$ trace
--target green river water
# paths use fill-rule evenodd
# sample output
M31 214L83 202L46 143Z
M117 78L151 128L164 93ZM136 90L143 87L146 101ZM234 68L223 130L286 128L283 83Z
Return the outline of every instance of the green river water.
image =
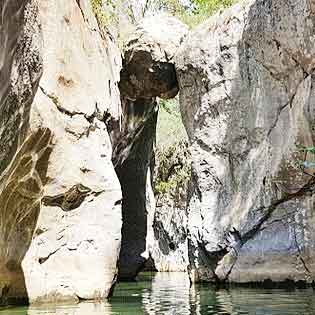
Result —
M237 288L216 290L208 285L195 285L190 287L187 275L182 273L159 273L155 274L141 274L138 282L130 283L121 283L116 286L114 295L108 302L98 303L81 303L76 305L31 307L16 307L0 309L0 315L93 315L183 315L253 315L315 315L315 295L313 289L297 290L276 290Z

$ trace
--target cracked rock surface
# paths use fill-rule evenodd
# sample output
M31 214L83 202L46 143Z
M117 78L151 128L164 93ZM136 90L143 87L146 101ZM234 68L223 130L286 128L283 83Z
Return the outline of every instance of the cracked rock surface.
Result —
M137 28L135 32L128 41L124 54L123 67L121 74L120 88L124 97L127 97L133 100L143 98L161 97L166 99L175 97L178 92L178 85L173 61L174 55L182 42L188 31L188 27L181 22L177 18L167 15L163 14L143 19Z
M143 20L127 43L121 74L120 88L123 112L121 129L113 131L113 162L121 184L123 196L122 207L123 218L122 235L122 243L119 261L119 279L124 280L134 279L145 263L148 258L148 242L153 232L152 227L155 209L154 204L154 198L149 178L150 168L153 164L153 152L155 140L158 107L156 97L167 98L173 97L179 92L173 58L188 30L186 25L173 17L162 15ZM148 195L152 197L150 203Z
M304 0L297 1L279 0L250 0L242 2L221 14L216 15L192 31L183 44L175 59L180 89L181 110L191 144L192 164L192 175L188 215L189 270L192 281L215 281L258 282L268 279L275 281L291 280L311 282L315 279L314 177L305 173L314 173L314 169L303 170L299 165L299 161L313 162L315 156L298 150L299 146L314 146L314 103L315 11L312 1Z
M24 256L30 244L38 213L41 194L40 184L45 180L45 166L39 172L35 169L41 156L48 153L47 149L49 145L50 134L42 129L31 135L27 133L30 108L38 83L42 71L39 53L40 47L32 44L37 37L38 31L38 25L32 15L33 8L29 6L25 9L27 1L8 1L0 2L0 40L1 46L0 55L0 186L0 303L21 302L26 298L26 287L21 265ZM30 19L31 24L23 32L24 16ZM24 60L26 53L28 58ZM29 144L33 144L31 150Z
M8 42L1 38L1 43L7 43L4 50L1 49L0 132L1 143L0 190L0 295L5 303L12 297L29 298L31 303L70 301L106 298L110 293L117 271L116 266L121 242L121 188L111 160L112 148L106 124L108 117L118 120L121 109L118 84L121 61L119 51L106 33L101 31L91 9L89 1L69 0L29 1L25 11L22 9L27 1L1 2L0 9L2 15L0 36L8 36ZM24 28L21 21L24 13L25 17ZM13 26L11 20L14 15Z
M188 259L187 232L187 215L186 211L187 195L187 190L190 177L190 168L189 145L186 139L175 142L166 149L157 147L155 154L155 176L154 180L155 194L156 199L153 223L153 235L148 243L150 256L156 269L161 272L182 272L187 271Z

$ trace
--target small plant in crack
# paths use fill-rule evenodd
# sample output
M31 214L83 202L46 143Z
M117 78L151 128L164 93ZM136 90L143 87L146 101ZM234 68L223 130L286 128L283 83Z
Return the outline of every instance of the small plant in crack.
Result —
M298 166L302 172L306 175L313 177L315 177L314 171L313 173L309 173L311 172L307 170L315 167L315 161L311 162L312 161L307 161L307 155L310 154L315 156L315 147L313 146L308 147L306 146L298 146L298 151L304 153L304 157L303 160L298 160Z

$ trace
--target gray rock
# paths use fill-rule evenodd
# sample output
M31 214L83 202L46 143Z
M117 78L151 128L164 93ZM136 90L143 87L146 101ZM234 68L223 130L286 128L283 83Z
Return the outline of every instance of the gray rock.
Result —
M192 31L182 46L175 59L180 88L181 110L190 140L193 163L192 187L188 210L190 276L193 281L230 281L241 282L270 280L279 281L288 280L312 282L315 274L315 237L313 206L314 177L303 172L299 165L299 161L313 162L314 158L312 154L299 151L298 146L313 146L314 142L314 79L312 74L314 66L314 37L315 9L309 0L294 1L280 0L255 1L244 1L221 14L216 15ZM307 169L310 174L315 169Z
M167 148L160 147L156 149L155 161L156 163L155 169L154 184L156 200L156 207L154 212L153 227L153 235L148 243L150 256L154 263L155 268L159 271L166 272L172 272L187 271L188 261L187 226L187 214L186 210L187 198L187 190L190 177L190 159L188 149L188 144L186 140L180 140L175 142Z
M176 95L178 88L173 58L183 38L187 32L187 27L181 22L175 18L163 15L144 20L127 44L121 75L120 88L123 111L121 128L115 127L113 134L113 161L122 187L123 197L123 214L122 243L119 261L119 279L124 280L133 279L144 265L148 257L148 246L147 241L150 237L154 207L147 204L147 187L150 191L150 183L147 182L149 167L153 165L153 150L155 139L158 105L157 107L156 97L168 98Z
M188 31L188 27L174 17L166 15L157 15L157 16L146 18L141 22L134 33L128 41L126 47L124 54L123 69L121 73L121 79L120 86L123 96L133 100L141 98L150 98L154 97L169 98L175 97L178 92L178 87L176 75L172 60L183 39L186 35Z
M50 154L47 149L51 138L49 131L40 130L33 134L28 133L31 106L42 71L42 63L40 54L41 46L38 40L40 34L38 21L35 15L36 7L29 5L25 8L28 1L8 1L1 1L0 8L0 41L1 45L0 56L0 175L0 304L19 302L24 302L27 296L24 276L21 266L22 261L30 245L35 227L40 205L41 192L41 184L45 179L45 167L41 167L41 173L34 168L38 165L37 160L44 154ZM30 22L24 28L24 16ZM39 140L45 134L41 141Z
M121 188L111 160L112 148L106 124L110 116L117 120L121 111L118 83L121 64L120 53L107 34L101 32L87 0L50 1L30 1L25 12L25 25L18 46L16 40L22 31L21 18L23 14L23 1L16 1L20 6L0 4L4 21L0 37L7 33L10 39L6 50L1 50L1 64L5 65L1 85L1 107L0 134L1 144L9 149L1 150L0 191L0 235L1 239L0 260L1 279L6 279L1 291L6 301L11 297L28 297L31 303L105 298L109 295L117 273L117 263L121 239ZM12 26L12 15L17 18ZM12 82L8 88L4 82ZM11 55L16 50L13 62ZM14 62L10 76L10 65Z

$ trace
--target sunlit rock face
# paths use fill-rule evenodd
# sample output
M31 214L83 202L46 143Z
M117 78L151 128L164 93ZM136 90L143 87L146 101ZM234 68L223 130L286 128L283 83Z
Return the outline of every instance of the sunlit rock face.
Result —
M260 0L242 2L220 15L216 15L194 30L188 37L175 59L180 89L181 108L191 143L193 166L191 196L188 207L189 253L191 279L197 281L232 281L241 282L270 280L279 281L287 279L311 282L315 274L315 240L313 196L314 178L304 172L313 173L314 169L302 170L298 161L315 159L312 154L299 151L298 146L314 146L314 79L313 75L315 51L314 40L315 9L312 1Z
M87 0L81 1L35 1L29 1L25 13L25 25L22 29L23 1L6 2L0 5L2 11L1 44L5 42L5 49L1 51L1 74L0 135L1 139L0 194L0 259L1 287L4 302L11 297L28 297L31 303L86 299L100 299L108 296L116 276L121 237L121 189L111 161L112 149L106 124L110 118L118 120L121 109L118 85L121 63L120 54L108 35L100 30Z
M151 183L147 182L149 168L153 163L153 150L158 109L156 97L167 98L174 97L178 91L177 79L173 62L173 58L182 40L187 32L187 27L175 18L163 15L146 19L140 24L135 33L127 43L119 87L121 94L123 112L121 129L113 132L113 141L114 145L113 160L122 188L123 196L123 213L122 244L119 261L119 279L124 280L133 279L141 269L148 258L147 243L148 232L152 230L154 206L149 207L146 199L147 193L147 188L151 189Z
M23 302L27 297L24 277L21 267L21 263L30 244L35 227L46 177L47 166L40 163L41 157L50 155L51 131L39 128L30 134L29 129L29 124L31 105L38 86L38 82L42 71L42 63L40 55L41 44L38 39L40 35L38 21L36 17L36 6L28 4L26 8L27 1L8 1L1 1L0 8L1 17L0 22L0 112L0 304L16 302ZM24 18L30 22L27 26L23 28L24 24Z

